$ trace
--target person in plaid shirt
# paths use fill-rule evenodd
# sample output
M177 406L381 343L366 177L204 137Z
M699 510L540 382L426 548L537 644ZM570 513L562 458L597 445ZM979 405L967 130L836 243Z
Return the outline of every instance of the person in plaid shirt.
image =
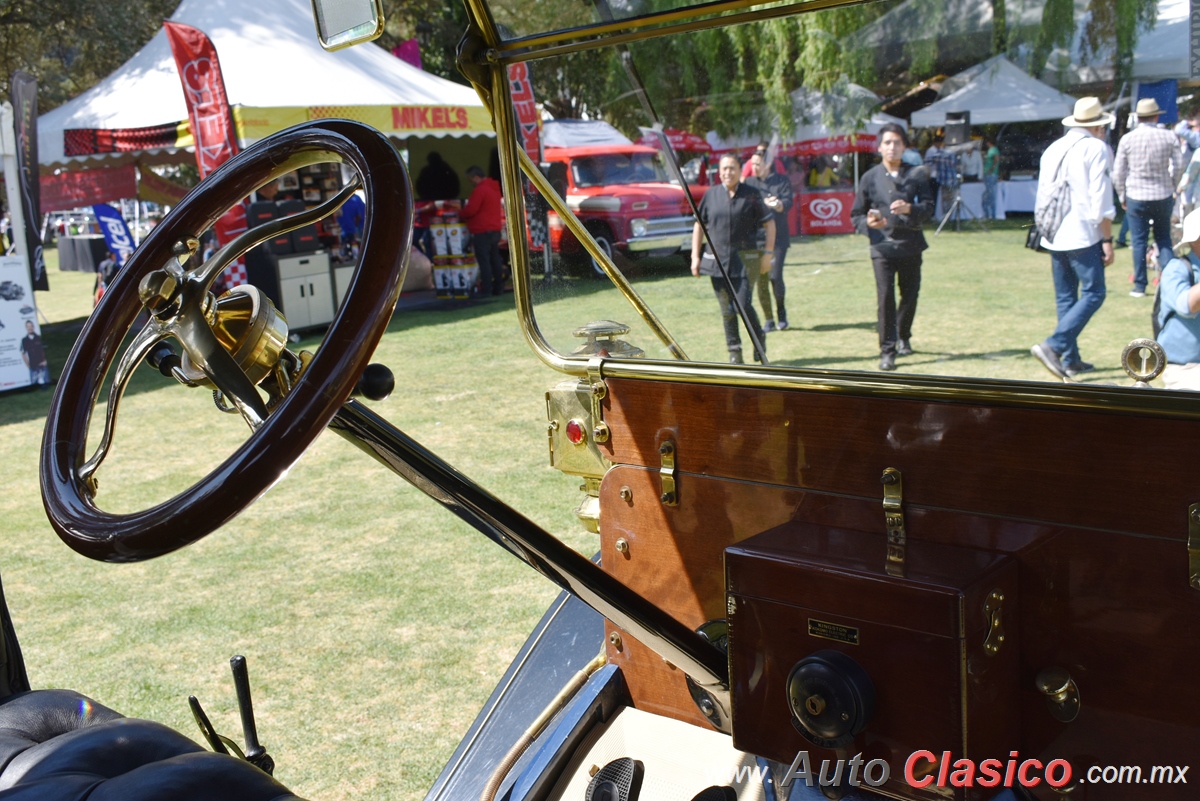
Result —
M1183 156L1173 131L1157 128L1157 121L1161 112L1154 98L1138 100L1136 110L1138 125L1119 142L1113 173L1113 183L1128 217L1132 242L1134 274L1131 297L1144 297L1148 282L1147 267L1147 248L1151 225L1159 254L1159 264L1164 264L1172 258L1170 220L1174 204L1175 187L1183 172Z
M959 170L959 158L957 154L944 148L944 138L940 135L934 138L933 144L926 156L925 162L932 177L939 187L943 211L948 210L954 199L955 193L960 183Z

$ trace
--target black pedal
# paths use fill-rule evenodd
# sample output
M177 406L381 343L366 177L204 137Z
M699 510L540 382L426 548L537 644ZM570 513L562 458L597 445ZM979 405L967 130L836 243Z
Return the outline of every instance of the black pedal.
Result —
M586 792L585 801L637 801L641 788L644 771L643 762L629 758L619 758L607 764L592 777Z

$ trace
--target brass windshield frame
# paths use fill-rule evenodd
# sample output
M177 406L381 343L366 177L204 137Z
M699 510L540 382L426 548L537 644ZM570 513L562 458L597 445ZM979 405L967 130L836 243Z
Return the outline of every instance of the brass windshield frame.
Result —
M1195 393L1130 387L1009 381L962 377L894 375L787 367L754 367L705 363L568 357L553 349L537 326L531 295L531 267L528 248L513 243L525 243L525 231L514 222L526 219L523 192L504 191L516 307L523 334L537 357L555 371L582 378L589 376L589 362L598 377L781 390L793 389L927 402L950 402L1137 415L1200 420L1200 404ZM772 7L749 14L685 19L661 28L648 28L649 20L680 19L682 12L671 12L639 20L640 29L607 39L565 44L579 33L565 32L541 37L542 49L500 53L498 33L485 0L464 0L475 30L488 46L469 67L468 77L491 112L497 139L501 176L505 188L520 187L523 170L537 186L545 181L517 144L516 123L507 77L507 63L563 54L563 47L594 49L620 41L649 38L792 13L809 13L836 6L859 4L870 0L819 0ZM589 234L579 240L593 257L604 255ZM691 7L689 14L712 14L713 5L746 6L744 2ZM642 299L617 285L636 310ZM482 85L477 79L481 70L490 73L490 85ZM563 203L564 218L573 216Z

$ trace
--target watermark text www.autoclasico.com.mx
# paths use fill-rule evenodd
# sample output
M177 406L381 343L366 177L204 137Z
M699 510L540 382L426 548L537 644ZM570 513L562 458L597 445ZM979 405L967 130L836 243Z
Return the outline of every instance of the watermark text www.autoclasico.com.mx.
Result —
M1006 759L985 759L979 762L964 758L954 760L950 751L938 755L926 750L913 751L904 764L903 779L911 787L1034 787L1043 783L1056 789L1071 784L1074 773L1070 763L1063 759L1044 761L1031 758L1022 759L1017 751L1011 751ZM838 785L881 787L891 779L891 765L883 759L865 760L861 753L849 758L821 760L819 767L806 751L800 751L779 782L785 787L799 781L810 787ZM1186 784L1189 766L1091 766L1080 775L1080 782L1094 784ZM727 779L732 783L759 782L766 778L767 768L756 765L737 767Z

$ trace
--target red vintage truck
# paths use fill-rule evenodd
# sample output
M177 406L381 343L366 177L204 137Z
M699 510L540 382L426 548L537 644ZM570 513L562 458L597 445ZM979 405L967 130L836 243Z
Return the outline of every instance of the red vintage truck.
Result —
M655 148L634 144L606 123L571 121L546 122L545 162L565 165L565 200L606 252L618 258L687 253L690 246L694 220L682 186L671 181L660 154ZM603 274L578 241L563 225L555 213L550 212L549 228L552 248L566 259L588 264L597 275Z

